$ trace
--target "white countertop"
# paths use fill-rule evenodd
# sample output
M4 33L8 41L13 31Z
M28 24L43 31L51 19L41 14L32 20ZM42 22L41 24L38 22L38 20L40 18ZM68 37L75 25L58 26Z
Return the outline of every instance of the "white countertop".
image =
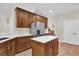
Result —
M47 36L41 36L33 38L31 39L38 42L45 43L55 39L59 37L55 36L45 35Z
M0 38L8 37L8 39L1 40L0 43L2 43L8 40L10 40L14 38L24 36L29 36L34 34L24 33L14 33L12 34L4 34L0 35Z

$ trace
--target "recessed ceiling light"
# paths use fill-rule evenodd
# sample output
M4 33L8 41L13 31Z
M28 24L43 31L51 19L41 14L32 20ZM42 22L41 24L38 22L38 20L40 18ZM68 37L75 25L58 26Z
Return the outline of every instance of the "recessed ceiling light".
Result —
M50 10L49 9L49 13L52 13L54 11Z

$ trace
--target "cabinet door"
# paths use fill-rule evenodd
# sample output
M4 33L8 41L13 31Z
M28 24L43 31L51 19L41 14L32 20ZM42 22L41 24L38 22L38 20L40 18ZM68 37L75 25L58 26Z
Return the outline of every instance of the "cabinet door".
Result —
M27 49L31 48L32 47L32 43L31 38L27 38Z
M21 9L19 8L17 8L16 11L16 16L17 24L16 22L17 26L17 27L22 28L29 28L29 12Z
M43 22L45 24L45 28L47 28L47 18L40 16L36 15L36 20L34 21L39 22Z
M29 13L29 26L31 29L31 25L34 21L35 23L35 15L31 13Z
M0 56L11 56L15 55L15 40L13 39L8 41L7 41L1 44L0 45Z
M41 23L42 21L45 25L45 28L47 28L47 18L43 17L41 19Z
M48 48L47 46L45 53L46 51L45 55L48 56L54 56L54 49L53 51L54 47L53 46L49 46Z
M1 50L0 48L0 56L7 56L6 48L2 48Z
M54 49L53 45L53 41L50 42L45 45L45 55L48 56L54 56L54 50L52 49Z
M36 22L42 22L42 17L37 15L36 16Z
M23 23L24 17L24 11L23 11L19 9L16 10L16 15L17 19L16 17L17 21L17 27L23 27Z
M15 55L15 42L10 42L12 43L8 45L9 56L10 55L11 56Z
M23 23L23 27L29 28L29 13L25 11L24 12L24 16Z
M16 45L16 49L17 51L15 52L20 52L27 49L27 39L24 37L18 37L17 40Z
M49 42L46 46L45 50L45 54L50 56L54 56L58 55L58 39L54 39L53 41Z
M41 21L45 23L45 28L47 28L47 23L48 25L47 21L48 23L47 18L45 18Z

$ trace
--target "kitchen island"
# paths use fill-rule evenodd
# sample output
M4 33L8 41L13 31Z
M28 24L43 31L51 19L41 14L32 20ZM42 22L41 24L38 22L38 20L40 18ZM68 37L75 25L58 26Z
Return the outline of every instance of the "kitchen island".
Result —
M54 56L58 55L58 37L57 36L53 36L45 35L47 36L43 36L32 38L32 55L35 56Z

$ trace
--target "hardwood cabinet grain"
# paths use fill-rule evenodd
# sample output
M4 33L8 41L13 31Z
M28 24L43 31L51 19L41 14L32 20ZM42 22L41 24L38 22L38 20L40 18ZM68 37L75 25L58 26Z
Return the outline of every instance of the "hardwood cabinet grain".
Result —
M45 28L47 28L47 18L39 15L31 12L18 7L16 9L16 27L21 28L30 28L32 23L35 22L41 22L45 23Z
M45 24L45 28L47 28L47 18L37 15L36 16L35 21L37 22L41 22Z
M15 41L11 41L8 45L7 48L9 57L10 56L16 55L15 54Z
M32 41L32 56L44 56L44 44L38 42Z
M54 56L58 55L58 39L55 39L51 41L46 43L43 43L35 41L32 40L32 55L35 56Z
M16 9L16 20L17 18L16 23L17 28L18 27L22 27L23 25L24 15L24 11L20 10L21 9Z
M15 42L12 38L12 40L10 40L0 44L0 56L11 56L15 55Z
M32 48L32 44L31 39L33 36L25 36L21 37L17 37L5 42L1 43L0 44L0 56L12 56L18 53L28 49L31 48Z
M23 15L24 14L23 24L23 27L29 28L29 12L24 11Z
M26 49L25 46L26 48L27 39L24 37L20 37L16 38L16 47L15 45L16 49L16 53L20 52Z
M1 50L0 48L0 56L6 56L7 54L7 49L6 48L2 48Z
M28 16L29 18L28 14L29 13L21 9L17 8L16 9L16 24L18 28L22 28L20 27L24 28L28 28L29 27L29 23L28 25L29 22L28 23L29 20Z
M58 47L59 41L58 43L58 38L54 40L54 55L57 55L58 53L59 45Z
M32 46L31 38L28 37L27 40L27 49L31 48Z
M24 37L17 37L16 40L16 53L18 53L28 49L31 48L31 40L30 36L26 36Z
M35 23L35 15L33 13L29 13L29 26L31 29L31 25L34 21Z

